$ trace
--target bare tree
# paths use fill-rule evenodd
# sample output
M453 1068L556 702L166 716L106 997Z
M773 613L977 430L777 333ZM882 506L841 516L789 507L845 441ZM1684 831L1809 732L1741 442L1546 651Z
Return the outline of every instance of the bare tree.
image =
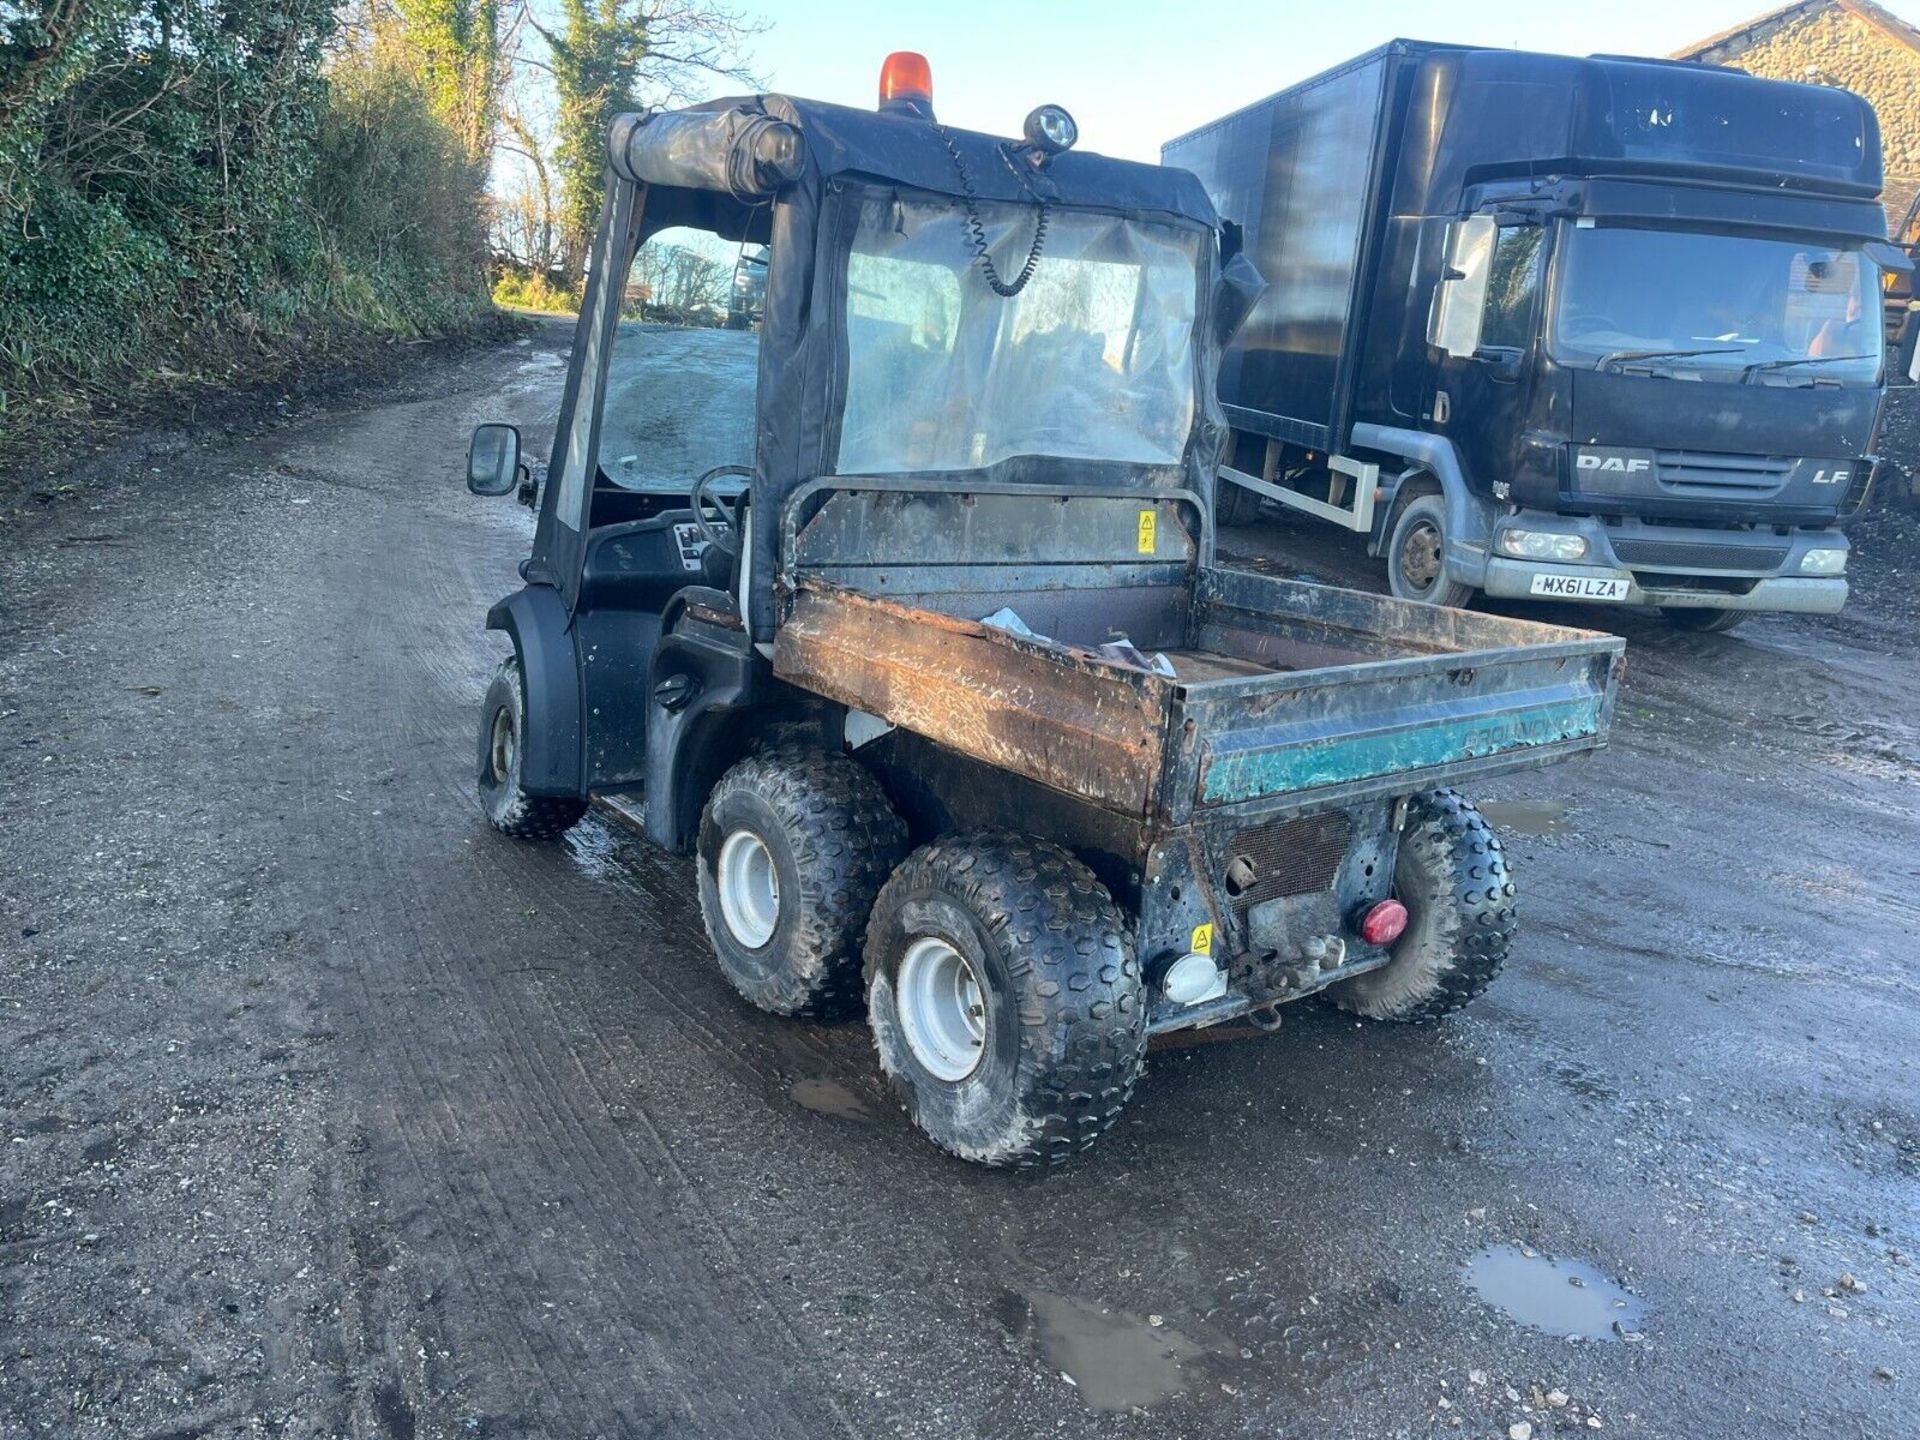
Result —
M510 61L518 76L539 76L552 93L554 114L546 155L556 257L571 279L580 275L600 200L607 125L620 111L685 103L705 93L716 76L752 87L760 83L751 70L747 46L766 26L720 0L515 0L504 25Z
M629 295L641 300L652 312L683 319L696 317L703 309L724 307L732 273L722 260L689 247L660 238L641 246L629 277Z
M550 170L541 146L530 125L518 109L504 108L499 120L507 138L499 141L499 148L524 160L528 172L500 202L498 247L535 273L546 274L557 266L554 200Z

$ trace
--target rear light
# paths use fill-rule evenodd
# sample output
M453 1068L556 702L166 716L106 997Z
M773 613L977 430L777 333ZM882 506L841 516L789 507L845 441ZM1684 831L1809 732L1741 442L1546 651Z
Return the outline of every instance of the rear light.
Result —
M1161 991L1172 1004L1189 1006L1220 997L1226 993L1226 977L1209 954L1190 951L1169 965L1161 978Z
M1393 899L1386 899L1372 906L1362 918L1358 927L1361 938L1370 945L1384 947L1391 945L1401 937L1409 921L1408 911L1402 903Z
M925 56L916 52L902 51L889 54L883 63L879 87L879 101L881 110L905 109L931 111L932 99L931 65Z

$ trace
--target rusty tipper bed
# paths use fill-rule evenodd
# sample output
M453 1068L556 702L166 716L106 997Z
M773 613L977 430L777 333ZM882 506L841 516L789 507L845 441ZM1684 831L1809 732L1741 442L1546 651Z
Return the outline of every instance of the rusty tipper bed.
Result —
M1229 1016L1331 986L1387 964L1391 951L1353 937L1312 957L1278 942L1319 925L1337 936L1343 914L1387 898L1403 808L1393 797L1578 755L1604 744L1623 644L1613 636L1434 607L1202 564L1201 508L1190 498L1019 490L949 493L827 479L804 498L788 546L786 617L774 646L775 674L901 731L878 743L904 769L940 774L952 824L985 824L1013 809L1043 833L1072 832L1104 882L1138 917L1139 954L1181 956L1201 932L1230 967L1230 989L1197 1007L1156 999L1151 1027L1174 1028ZM1169 658L1172 677L1093 653L1116 633ZM975 620L1010 601L1041 640Z

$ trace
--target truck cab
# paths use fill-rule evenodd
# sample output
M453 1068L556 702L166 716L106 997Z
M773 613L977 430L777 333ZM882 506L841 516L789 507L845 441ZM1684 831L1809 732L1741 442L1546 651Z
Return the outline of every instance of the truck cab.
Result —
M1237 433L1232 481L1367 534L1397 595L1451 605L1490 595L1656 606L1685 628L1722 629L1755 609L1835 613L1847 599L1845 522L1867 497L1887 368L1880 316L1883 276L1908 264L1885 240L1878 128L1870 107L1854 94L1693 65L1606 57L1579 59L1398 42L1274 99L1265 185L1240 189L1259 204L1247 248L1277 292L1323 258L1301 212L1328 160L1303 151L1345 143L1367 186L1338 245L1337 274L1310 287L1337 298L1338 332L1298 324L1299 299L1272 298L1235 343L1254 353L1223 363L1223 397ZM1236 147L1203 132L1168 146L1170 161L1195 164L1220 204ZM1323 388L1311 391L1283 361L1309 343L1339 346ZM1375 116L1363 135L1311 122L1336 97Z

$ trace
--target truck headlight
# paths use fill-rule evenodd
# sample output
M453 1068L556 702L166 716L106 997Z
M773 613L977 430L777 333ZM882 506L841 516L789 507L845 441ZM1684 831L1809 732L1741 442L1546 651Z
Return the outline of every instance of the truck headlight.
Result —
M1549 561L1576 562L1586 558L1589 551L1588 542L1582 536L1508 528L1500 532L1499 545L1505 554L1518 558Z
M1843 574L1846 566L1848 550L1840 548L1815 548L1804 552L1799 568L1802 574L1827 576Z

